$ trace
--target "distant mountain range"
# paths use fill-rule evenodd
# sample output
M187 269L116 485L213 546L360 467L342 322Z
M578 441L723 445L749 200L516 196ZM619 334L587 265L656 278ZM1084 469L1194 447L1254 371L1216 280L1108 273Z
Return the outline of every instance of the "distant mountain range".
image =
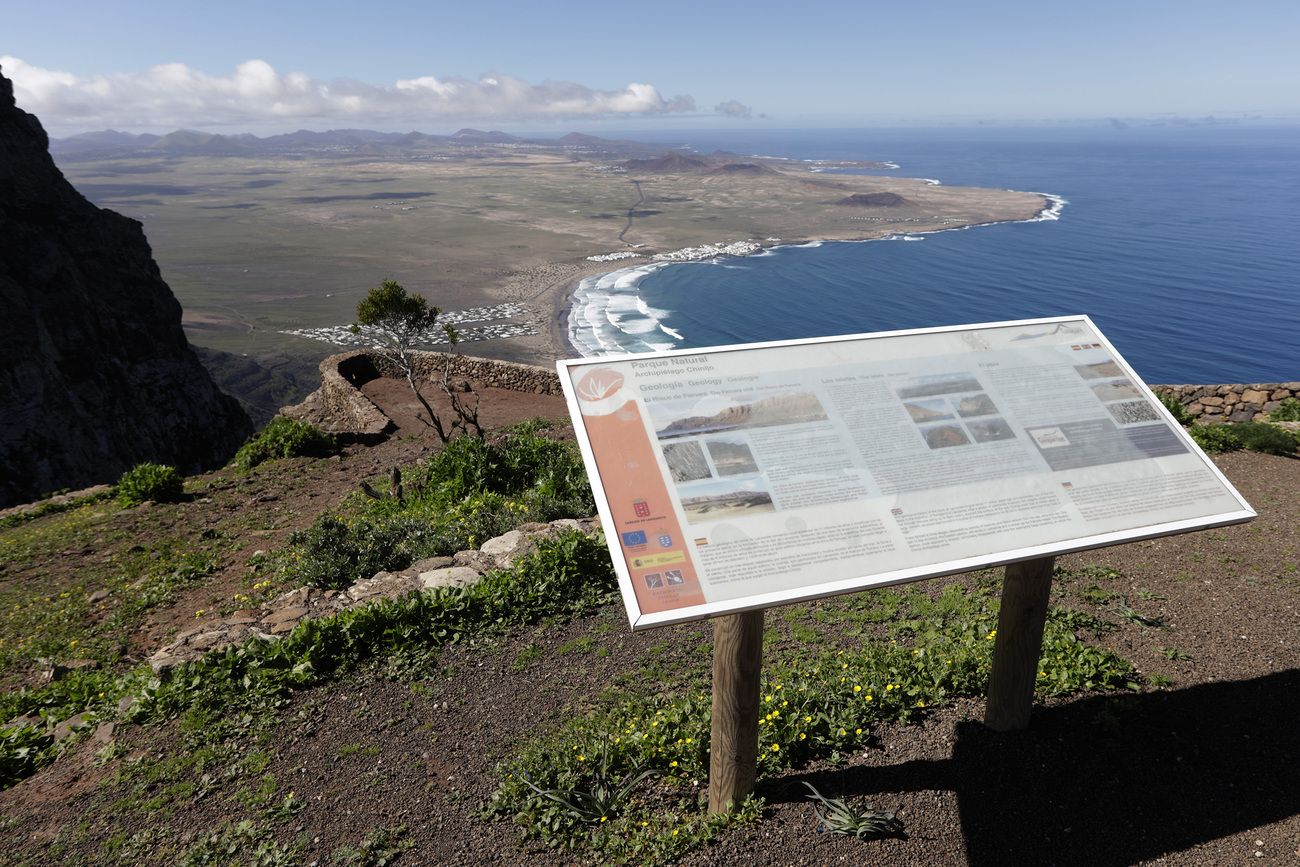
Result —
M295 132L261 137L250 134L221 134L190 130L178 130L164 135L127 133L115 130L94 131L51 141L51 151L59 157L92 159L146 155L206 156L319 155L397 156L430 151L462 151L479 147L515 147L528 150L569 151L618 159L663 152L663 146L624 140L607 139L576 132L552 139L522 138L502 131L465 128L449 135L428 134L421 132L392 133L361 129L344 129L323 131L299 130Z

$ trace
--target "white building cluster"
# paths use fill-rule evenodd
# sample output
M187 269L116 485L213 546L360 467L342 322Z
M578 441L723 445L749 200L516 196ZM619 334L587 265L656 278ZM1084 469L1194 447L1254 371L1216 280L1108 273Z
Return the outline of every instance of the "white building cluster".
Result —
M531 313L529 307L514 303L505 303L497 305L443 312L438 322L454 325L462 343L533 335L538 333L535 326L527 322L509 322L501 320L517 319ZM355 332L351 325L334 325L311 328L284 330L279 333L316 340L347 348L365 348L380 347L384 343L377 328L360 325ZM418 344L428 346L446 344L446 338L440 327L424 334ZM462 323L485 323L463 328Z
M728 243L709 244L695 247L684 248L676 251L654 254L652 258L659 261L677 262L706 260L722 256L748 256L763 249L760 243L748 240Z

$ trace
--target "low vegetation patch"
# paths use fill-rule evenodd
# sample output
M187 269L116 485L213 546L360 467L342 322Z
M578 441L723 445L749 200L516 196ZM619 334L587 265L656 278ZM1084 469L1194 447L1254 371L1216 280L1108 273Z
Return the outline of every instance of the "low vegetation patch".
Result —
M33 592L32 586L0 586L0 682L10 681L22 671L44 662L47 667L79 659L112 667L127 653L129 640L149 610L170 603L179 591L210 575L218 566L217 543L210 542L199 550L186 551L180 542L163 542L147 548L139 547L114 557L105 573L88 576L86 581L57 590ZM0 721L9 718L2 715L9 694L0 695Z
M39 518L72 510L103 501L113 496L110 490L87 494L83 496L67 498L53 496L31 507L0 516L0 531L21 525Z
M502 779L486 814L511 819L525 836L558 848L580 850L598 859L638 863L675 858L710 835L703 784L707 776L712 701L706 680L676 690L623 694L596 710L526 744L517 758L502 768ZM915 588L904 593L886 590L863 593L854 607L885 628L888 639L864 641L859 647L808 652L807 646L774 644L766 653L761 691L759 773L773 773L819 761L842 762L871 743L873 725L910 720L959 697L985 694L997 624L997 600L989 586L969 589L953 584L935 599ZM1133 666L1114 654L1083 642L1070 626L1069 617L1050 617L1045 631L1037 689L1039 695L1061 695L1083 690L1138 689ZM621 792L619 799L602 798L600 811L577 809L572 805L590 803L595 790ZM635 786L613 785L631 779Z
M294 535L274 564L291 584L340 589L383 570L400 570L420 559L470 549L525 522L585 517L595 513L595 505L576 444L544 437L546 422L532 422L514 427L490 440L461 436L430 460L402 474L400 494L355 499L348 510L322 516L309 528Z
M1190 425L1193 421L1193 417L1187 412L1186 408L1179 398L1171 394L1165 393L1157 393L1157 396L1161 403L1169 412L1177 423L1183 426Z
M236 453L235 462L238 469L248 471L260 464L270 460L290 457L328 454L335 446L335 439L310 423L277 415L263 429L248 440Z
M124 506L135 506L147 501L163 503L179 501L183 495L183 477L174 467L146 462L137 465L123 474L115 486L115 495Z
M1277 422L1300 422L1300 399L1292 397L1281 401L1278 407L1271 411L1269 415L1269 420Z
M1272 424L1261 422L1246 422L1234 424L1206 425L1193 424L1187 431L1202 449L1211 453L1220 453L1244 449L1275 455L1294 456L1300 446L1300 438L1297 434Z
M1191 416L1178 398L1170 394L1158 394L1159 400L1179 424L1187 428L1188 433L1206 453L1222 453L1244 449L1269 454L1292 456L1300 449L1300 433L1278 426L1275 422L1300 421L1300 399L1288 398L1268 414L1268 422L1247 422L1212 424L1200 424Z
M535 550L509 569L490 572L477 584L466 588L444 588L377 603L304 623L279 641L252 640L177 668L163 679L153 677L146 665L121 675L100 671L78 671L38 689L16 691L0 695L0 720L34 714L39 721L0 728L0 785L11 785L52 759L58 750L46 728L81 711L106 716L123 696L136 698L130 716L140 722L160 722L183 714L182 728L215 743L277 709L291 691L314 685L368 661L387 659L408 664L422 660L439 647L482 632L518 626L547 617L568 616L589 611L612 600L616 587L603 541L574 531L541 541Z
M265 710L276 707L285 695L373 659L420 660L424 654L482 631L520 625L551 616L566 616L588 611L611 600L616 588L603 541L573 530L543 541L510 569L491 572L470 587L446 587L393 600L385 600L323 618L305 621L279 642L254 640L181 666L164 680L153 680L142 692L134 714L136 719L161 721L186 712L213 723L237 710Z

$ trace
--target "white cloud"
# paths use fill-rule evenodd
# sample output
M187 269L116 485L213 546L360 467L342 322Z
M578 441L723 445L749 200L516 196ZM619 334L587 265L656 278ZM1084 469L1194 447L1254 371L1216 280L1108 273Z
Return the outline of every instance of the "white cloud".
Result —
M752 108L735 100L726 100L715 106L714 110L721 115L728 117L744 119L751 119L753 116Z
M570 82L531 83L499 73L477 79L422 77L399 80L391 85L376 85L353 80L319 81L299 72L281 73L264 60L253 59L239 64L230 75L211 75L178 63L163 64L143 71L84 76L33 66L16 57L0 56L0 68L14 83L18 106L37 115L47 126L92 129L117 126L125 129L230 126L319 121L414 123L456 118L527 119L658 114L692 111L695 103L690 96L663 97L651 83L632 83L622 90L605 91Z

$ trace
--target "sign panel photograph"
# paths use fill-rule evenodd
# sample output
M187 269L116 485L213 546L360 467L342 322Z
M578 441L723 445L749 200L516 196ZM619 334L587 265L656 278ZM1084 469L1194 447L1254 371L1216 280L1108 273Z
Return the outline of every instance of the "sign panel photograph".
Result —
M634 630L689 620L1252 519L1255 513L1198 448L1087 317L1079 316L564 361L557 364Z

